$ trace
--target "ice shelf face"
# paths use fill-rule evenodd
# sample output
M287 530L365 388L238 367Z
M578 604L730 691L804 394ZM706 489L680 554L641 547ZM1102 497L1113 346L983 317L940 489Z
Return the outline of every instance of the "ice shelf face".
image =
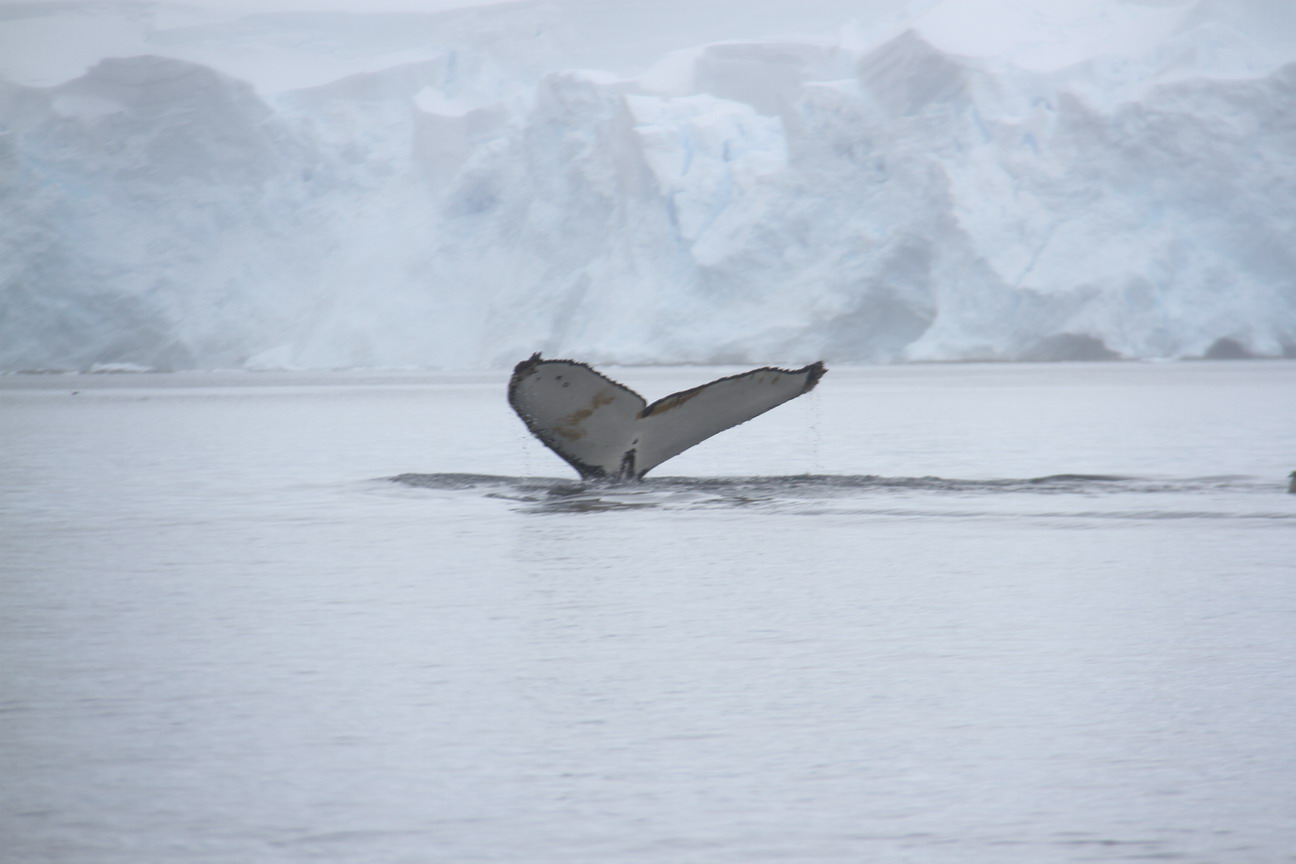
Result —
M574 3L517 3L432 13L232 15L212 7L64 4L7 8L0 41L0 196L0 369L446 367L503 366L536 350L615 363L859 362L1276 356L1296 354L1296 64L1296 6L1260 2L1058 3L1028 20L1011 4L987 0L966 20L967 2L880 2L852 21L846 3L758 4L744 17L720 0L689 4L692 16L660 16L649 3L627 0L616 15Z

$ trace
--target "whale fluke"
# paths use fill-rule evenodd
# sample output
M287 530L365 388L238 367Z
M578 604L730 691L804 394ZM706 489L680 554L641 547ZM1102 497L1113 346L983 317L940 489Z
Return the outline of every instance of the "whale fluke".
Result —
M565 359L543 360L538 352L516 366L508 386L508 401L533 435L578 471L584 480L637 480L665 461L720 432L747 421L814 388L826 370L821 361L796 370L764 367L679 392L647 404L643 397L583 363Z

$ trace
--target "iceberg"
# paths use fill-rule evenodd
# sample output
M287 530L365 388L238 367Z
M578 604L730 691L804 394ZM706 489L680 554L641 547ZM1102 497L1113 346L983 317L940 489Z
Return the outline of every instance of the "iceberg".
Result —
M751 5L743 16L721 0L694 2L673 19L645 0L603 6L523 1L429 12L243 14L213 5L59 3L5 7L0 44L0 370L122 368L504 368L535 351L605 363L898 362L1296 356L1296 171L1296 38L1296 8L1255 0L1063 1L1031 14L999 0Z

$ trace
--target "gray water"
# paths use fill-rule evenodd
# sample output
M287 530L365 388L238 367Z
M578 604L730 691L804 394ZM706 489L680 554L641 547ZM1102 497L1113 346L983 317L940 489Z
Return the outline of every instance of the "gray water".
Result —
M582 487L564 464L530 439L503 400L504 374L8 376L0 381L0 857L6 862L517 862L523 864L667 862L1067 862L1159 860L1237 864L1296 860L1296 509L1284 476L1296 466L1296 363L1198 363L834 368L814 393L679 456L640 487ZM734 370L609 369L651 399Z

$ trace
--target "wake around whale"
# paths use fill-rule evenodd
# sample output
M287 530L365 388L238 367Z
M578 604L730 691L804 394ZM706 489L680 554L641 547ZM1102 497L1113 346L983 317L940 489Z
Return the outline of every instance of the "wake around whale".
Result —
M648 405L642 396L583 363L565 359L544 360L538 352L516 366L508 386L508 401L533 435L579 472L584 481L636 481L660 464L720 432L747 421L813 389L826 370L821 361L793 370L763 367L666 396Z

